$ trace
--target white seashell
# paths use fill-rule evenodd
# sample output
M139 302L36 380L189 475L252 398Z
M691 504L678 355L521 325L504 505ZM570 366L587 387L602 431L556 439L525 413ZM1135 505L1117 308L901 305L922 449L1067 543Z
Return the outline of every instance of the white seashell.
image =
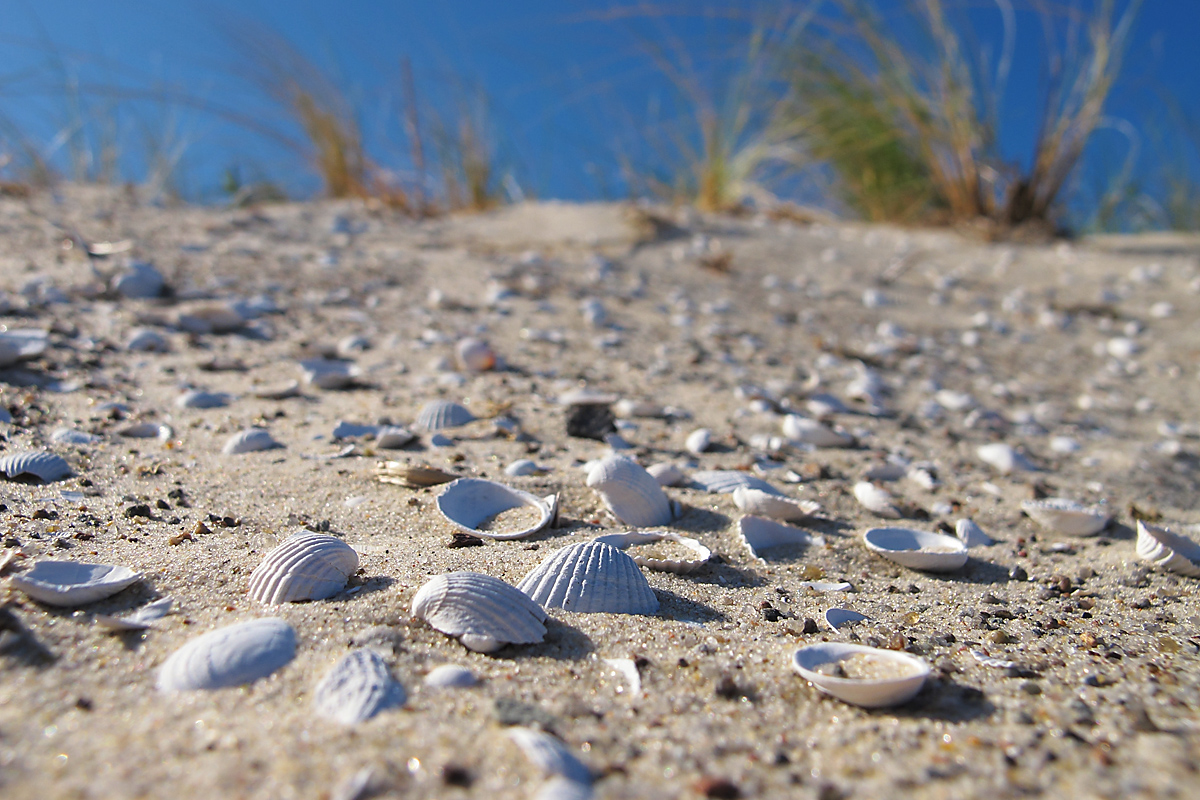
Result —
M907 478L920 487L928 491L933 491L940 485L934 465L927 463L921 464L914 464L909 467L906 474Z
M148 328L140 328L132 331L125 344L126 350L133 352L167 352L170 348L168 340L156 331Z
M508 465L505 469L505 474L514 477L518 477L544 474L547 470L539 465L531 459L518 459Z
M996 542L984 532L980 526L970 519L959 519L956 524L956 534L967 548L992 545Z
M1061 533L1076 536L1088 536L1096 534L1107 526L1110 516L1103 508L1096 506L1089 507L1075 501L1063 498L1048 498L1040 500L1026 500L1021 503L1022 510L1044 528Z
M793 657L793 668L821 691L851 704L866 708L880 708L902 704L913 698L921 689L931 671L926 662L907 653L844 643L826 642L807 646L797 650ZM894 674L873 678L835 677L817 671L820 667L849 659L855 656L867 656L871 662Z
M386 662L378 653L366 648L352 651L342 658L316 686L313 697L313 708L317 715L345 725L352 725L367 720L385 709L403 706L407 699L404 688L393 676Z
M835 631L846 626L869 620L868 616L852 610L841 608L829 608L824 615L824 619L831 629Z
M1077 440L1068 436L1055 436L1051 438L1049 446L1054 453L1062 455L1066 455L1077 452L1082 448Z
M459 341L456 347L456 359L460 368L472 372L481 372L492 370L497 365L497 358L495 353L487 343L477 338L470 337Z
M714 470L697 472L692 475L692 484L696 487L710 492L723 494L732 493L739 487L754 489L770 494L782 496L782 492L764 480L739 470Z
M125 567L74 562L49 560L36 562L31 571L11 577L11 583L30 597L48 605L67 607L78 606L102 600L119 592L140 579L141 575Z
M685 482L687 479L686 473L676 465L668 462L651 465L645 469L658 482L660 486L677 486Z
M255 397L268 400L280 400L298 396L300 395L300 383L297 381L289 381L285 383L264 387L254 392Z
M690 573L711 559L711 550L695 539L673 533L657 531L645 532L631 532L601 535L595 539L623 550L632 546L652 543L665 540L677 543L695 553L695 557L686 559L666 559L635 553L630 554L634 561L640 566L650 569L681 574Z
M713 436L711 430L706 428L701 428L692 432L687 438L685 442L685 448L690 452L694 454L700 454L708 450L711 446L713 442Z
M977 649L973 649L969 652L975 660L983 666L991 668L1008 669L1012 669L1020 666L1015 662L993 657L981 650Z
M180 395L175 401L175 405L180 408L195 409L208 409L228 406L233 399L231 394L220 392L211 392L204 390L192 390Z
M1126 337L1114 337L1106 342L1104 348L1108 354L1114 358L1122 360L1130 359L1140 351L1140 347L1137 342L1130 338Z
M765 559L762 551L772 548L783 546L806 546L815 545L822 546L826 543L822 536L811 534L801 529L759 516L743 516L738 523L738 529L744 545L752 557L761 561Z
M636 663L633 659L625 658L604 658L604 662L611 668L622 676L628 684L630 695L635 697L641 695L641 677Z
M241 454L258 451L282 448L285 446L272 438L269 432L260 428L250 428L233 435L228 439L222 449L223 454Z
M600 391L584 387L571 390L558 396L557 401L560 405L570 406L589 405L611 405L619 400L615 394Z
M893 503L893 497L888 491L867 481L858 481L853 488L854 496L860 505L878 516L891 519L897 519L902 516L901 512Z
M553 776L544 782L536 793L532 796L532 800L591 800L594 796L593 786L568 779L561 776Z
M146 439L155 438L161 441L168 441L175 433L170 426L160 423L146 422L128 425L117 430L118 435L128 438L137 438Z
M157 689L162 692L213 689L243 685L268 676L291 661L295 654L296 642L295 632L286 621L276 618L261 618L220 628L191 640L168 658L158 670Z
M806 401L805 406L808 412L819 419L827 418L837 414L847 414L852 412L837 396L826 393L818 393L809 396Z
M593 779L588 768L573 755L562 741L552 735L539 730L521 727L513 727L506 732L515 741L532 763L548 775L561 777L578 784L590 785Z
M542 606L561 608L568 611L586 613L655 614L660 603L634 559L614 546L598 541L589 541L567 546L552 554L521 580L517 587Z
M351 362L341 360L323 359L312 359L299 362L302 369L305 383L321 389L330 390L344 389L354 384L360 373L359 367Z
M375 443L377 447L384 449L397 449L405 447L417 438L410 430L400 426L382 426L377 429L375 436Z
M524 538L552 524L557 513L557 498L554 494L542 499L528 493L496 482L474 478L460 478L451 482L437 498L438 509L452 524L476 536L501 540ZM532 524L517 530L484 531L477 528L480 524L500 513L520 506L530 506L538 512L538 519Z
M251 574L249 581L249 595L252 599L268 604L325 599L343 590L350 578L358 568L359 559L356 551L340 539L326 534L304 532L291 536L271 551Z
M508 643L519 644L542 642L546 632L544 622L547 616L543 608L518 589L496 578L478 573L464 571L438 575L422 586L413 599L412 615L427 622L433 628L449 636L457 637L466 648L479 652L491 652Z
M886 527L869 529L863 533L863 540L867 548L894 562L913 569L929 571L950 571L958 569L965 565L968 559L966 544L957 538L941 534L905 528Z
M1015 471L1037 471L1038 467L1025 456L1016 450L1009 444L997 442L978 447L976 452L980 459L994 468L1002 475L1008 475Z
M153 626L154 622L166 616L170 611L174 601L170 598L164 598L146 605L129 615L122 617L100 614L95 615L94 619L97 625L115 632L122 632L147 629Z
M424 679L424 685L433 689L454 688L469 688L477 685L478 681L474 674L467 668L452 664L443 664L431 670Z
M37 357L45 351L48 345L48 332L38 329L9 329L0 332L0 368L12 366L20 361Z
M371 342L367 337L359 335L349 335L339 340L336 345L335 350L337 354L340 358L351 358L355 355L366 351L371 348Z
M40 450L38 451L21 451L0 457L0 471L8 480L34 480L44 483L51 483L69 476L71 472L70 466L62 457L48 451Z
M1137 529L1136 552L1141 559L1161 568L1190 577L1200 577L1200 545L1186 537L1159 526L1147 525L1138 519Z
M193 334L223 334L235 332L243 328L246 323L246 318L230 305L223 303L210 303L181 310L176 317L176 324L178 328Z
M970 410L976 406L976 401L970 394L946 389L942 389L935 393L934 398L937 403L944 408L950 411L966 411Z
M784 417L782 424L783 435L792 441L817 447L832 448L851 447L854 443L854 437L834 430L815 420L793 414Z
M618 400L612 408L616 416L622 418L664 418L668 415L665 407L648 401L642 401L626 398Z
M609 456L596 463L588 472L587 485L599 492L606 506L613 515L626 524L638 527L652 527L670 524L673 516L671 504L657 481L642 467L631 460L618 456Z
M102 441L102 437L76 429L68 428L58 428L50 436L51 440L57 443L71 445L86 445L95 444Z
M416 426L428 431L439 431L445 429L463 426L475 420L474 415L465 407L456 403L438 400L427 403L420 411L416 419Z
M800 581L796 585L807 588L818 593L841 592L849 591L852 587L849 582L804 581Z
M362 424L339 420L331 432L331 439L336 440L374 436L378 429L378 426L366 424Z
M793 521L808 518L820 510L820 504L806 500L798 500L788 497L740 486L733 491L733 499L738 508L749 514L778 520Z
M144 262L131 262L126 271L115 277L112 282L113 291L125 298L138 299L150 299L163 296L167 289L165 280L159 271L151 264Z

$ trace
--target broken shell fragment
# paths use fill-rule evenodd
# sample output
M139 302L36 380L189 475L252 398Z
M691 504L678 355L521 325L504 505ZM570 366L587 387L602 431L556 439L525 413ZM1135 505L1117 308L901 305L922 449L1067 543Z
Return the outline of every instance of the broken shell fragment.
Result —
M274 439L267 430L260 428L250 428L233 435L228 439L222 449L223 453L229 455L283 448L285 446Z
M1080 536L1090 536L1096 534L1107 526L1110 516L1101 506L1086 506L1076 501L1064 498L1046 498L1039 500L1025 500L1021 505L1023 511L1045 529L1069 535Z
M812 501L799 500L742 486L734 490L733 497L736 506L748 514L780 520L793 521L808 518L820 510L820 504Z
M899 509L894 505L892 495L886 490L868 481L858 481L853 488L854 496L860 505L880 517L891 519L899 519L902 515Z
M570 545L552 554L521 580L517 587L542 606L560 608L567 611L586 613L610 613L651 615L658 611L659 601L633 558L610 544L594 540Z
M147 604L133 613L122 617L100 614L95 615L94 619L96 624L113 632L123 632L147 629L153 627L153 623L169 614L174 601L170 598L163 599Z
M683 574L690 573L711 559L711 550L697 540L674 533L658 531L650 531L644 532L632 531L621 533L607 534L594 539L622 550L632 547L653 544L660 541L673 542L692 552L693 558L671 558L652 553L634 552L629 554L639 566L655 570Z
M215 689L242 685L266 677L291 661L295 654L296 640L294 629L284 620L276 618L261 618L220 628L191 640L169 657L158 670L157 689L162 692Z
M980 459L997 470L1001 475L1007 475L1017 471L1037 471L1037 466L1025 456L1006 443L997 442L978 447L976 453Z
M416 426L430 432L463 426L475 420L475 416L464 406L448 401L430 401L423 406L416 418Z
M425 465L415 465L394 461L379 462L373 470L379 481L404 486L408 488L422 488L449 482L458 479L459 475Z
M9 480L48 483L54 482L70 476L72 470L64 458L48 451L40 450L38 451L23 451L10 454L0 458L0 472Z
M643 468L631 460L617 456L610 456L594 464L587 474L587 485L599 492L606 506L613 515L626 524L638 527L651 527L669 524L673 516L671 504L657 481Z
M1190 577L1200 578L1200 545L1185 536L1172 532L1165 527L1150 525L1138 520L1137 529L1136 552L1141 559L1163 569Z
M996 542L984 532L980 526L970 519L961 519L957 521L955 530L958 537L964 544L968 548L983 546L990 546Z
M457 527L473 535L495 539L516 539L528 536L552 524L557 512L557 497L553 495L543 498L496 482L474 478L459 478L448 485L437 499L437 505L444 517ZM524 518L518 519L516 530L505 530L510 526L495 518L508 510L528 506L533 512L528 520ZM485 523L500 524L500 529L480 529Z
M47 561L38 561L31 570L23 574L11 576L11 584L30 597L48 605L63 607L80 606L107 598L126 588L140 579L140 575L127 567L66 561Z
M713 445L713 435L711 430L706 428L701 428L692 432L687 438L685 444L685 449L694 454L700 454L705 452Z
M813 535L803 530L761 516L743 516L738 523L739 533L746 548L752 557L761 561L765 559L763 551L771 548L785 546L797 546L806 547L812 545L824 546L825 542L823 537Z
M318 388L328 390L334 390L347 388L353 385L360 374L358 367L351 362L341 360L325 359L311 359L299 362L302 370L305 383Z
M251 598L265 604L273 604L325 599L343 590L349 579L358 568L359 558L356 551L340 539L326 534L304 532L291 536L270 552L251 574L249 582L249 594Z
M863 540L868 549L894 562L913 569L928 571L950 571L958 569L965 565L968 559L967 547L962 540L947 535L899 527L871 528L863 533Z
M840 628L860 622L866 621L870 619L867 615L848 609L842 608L830 608L823 615L826 622L832 630L839 630Z
M921 689L931 671L927 662L906 653L845 643L827 642L804 647L796 651L792 659L794 669L818 689L845 702L865 708L880 708L902 704L913 698Z
M412 615L427 622L433 628L449 636L458 638L464 647L477 652L493 652L505 644L521 644L541 642L547 632L544 623L547 615L543 608L518 589L492 576L463 571L436 576L421 587L412 601Z
M648 473L658 482L660 486L679 486L687 480L686 473L676 465L668 462L651 465L652 466L646 468Z
M815 420L792 414L784 417L782 424L782 431L789 440L822 448L840 448L851 447L854 443L854 438L849 435L835 430Z
M783 496L781 492L769 483L745 472L737 470L712 470L696 472L692 477L692 484L696 487L712 493L728 494L733 492L740 487L755 489L770 494Z
M369 649L363 648L350 652L337 663L315 688L313 699L313 708L317 715L345 725L351 725L367 720L384 710L404 705L407 699L404 688L393 676L387 664L379 654Z

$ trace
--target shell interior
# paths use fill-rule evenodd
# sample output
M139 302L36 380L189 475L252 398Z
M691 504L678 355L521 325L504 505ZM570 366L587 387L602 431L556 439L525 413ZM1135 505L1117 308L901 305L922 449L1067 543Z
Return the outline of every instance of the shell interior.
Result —
M700 567L711 558L711 550L697 540L674 533L661 531L643 532L633 531L602 535L594 540L625 550L631 546L646 545L661 541L673 542L694 553L692 558L666 558L635 552L629 554L638 565L650 569L681 574L689 573Z
M296 640L294 631L288 623L279 618L263 618L223 627L193 639L170 656L158 670L157 687L161 691L207 690L241 685L266 677L291 661L295 654Z
M127 567L64 561L38 561L29 572L11 577L12 584L34 599L52 606L78 606L104 599L124 589L140 579L140 575Z
M737 507L749 514L781 520L797 520L809 517L820 510L820 505L812 501L798 500L778 494L769 493L746 487L737 487L732 494Z
M764 550L785 546L796 546L825 545L823 537L813 535L804 530L759 516L743 516L738 523L739 533L746 548L754 558L765 561Z
M849 609L839 608L829 608L824 615L824 619L831 629L837 630L845 626L860 622L869 620L869 617L861 613Z
M1022 503L1022 509L1041 526L1050 530L1070 535L1087 536L1097 533L1107 525L1110 517L1107 512L1097 507L1089 507L1067 498L1047 498L1040 500L1027 500Z
M902 704L913 698L921 689L930 673L929 665L922 660L906 653L844 643L827 642L806 646L796 651L793 657L793 668L821 691L851 704L867 708L880 708ZM818 671L822 666L847 661L855 656L867 659L878 675L858 677L839 677Z
M325 599L341 591L358 567L359 560L357 552L343 541L331 535L304 532L291 536L270 552L252 573L249 582L249 593L251 598L266 604Z
M474 478L460 478L450 483L437 498L438 509L449 521L461 529L474 535L496 539L514 539L528 536L552 524L557 508L555 497L539 498L529 493L496 482ZM501 513L521 506L529 506L538 514L535 522L511 531L489 531L479 530L479 525Z
M966 564L968 557L966 545L956 537L900 527L871 528L863 533L863 540L868 549L908 568L929 571L951 571L960 568Z
M403 706L408 698L403 687L393 676L387 664L379 654L369 649L356 649L345 656L329 671L315 688L313 700L314 711L321 717L346 725L351 725L367 720L385 709Z
M658 613L659 602L637 564L630 556L613 546L599 541L589 541L567 546L552 554L521 580L517 587L543 607L555 607L574 612L589 613L615 613L648 615Z

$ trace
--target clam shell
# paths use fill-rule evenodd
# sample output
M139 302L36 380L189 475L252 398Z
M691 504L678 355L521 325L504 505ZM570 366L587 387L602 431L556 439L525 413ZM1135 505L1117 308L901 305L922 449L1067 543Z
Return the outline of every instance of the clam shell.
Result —
M960 568L966 564L968 557L966 545L957 538L941 534L899 527L871 528L863 533L863 540L867 548L895 562L912 569L928 571L952 571Z
M0 368L11 366L22 360L33 358L43 353L48 345L48 332L38 329L11 329L4 331L0 331Z
M529 493L496 482L474 478L459 478L449 484L437 499L437 507L444 517L457 527L476 536L502 540L522 538L532 534L552 524L557 512L557 499L555 495L539 498ZM515 531L482 531L477 527L486 520L504 511L526 505L537 510L539 517L533 524Z
M96 624L111 631L122 632L152 628L152 623L168 615L174 601L170 598L163 599L147 604L133 613L122 617L98 614L94 618Z
M657 481L642 467L631 460L618 456L609 456L594 464L587 474L587 485L599 492L606 506L613 515L626 524L638 527L651 527L669 524L673 517L671 504Z
M738 508L749 514L780 520L793 521L808 518L820 510L820 505L812 501L800 500L745 487L739 487L733 491L733 499Z
M448 401L438 400L427 403L419 412L416 419L416 426L428 431L436 431L463 426L475 420L475 416L464 406Z
M860 505L878 516L890 519L897 519L902 516L900 511L893 503L892 495L884 489L868 481L858 481L853 488L854 496Z
M834 430L815 420L792 414L784 417L782 424L782 430L785 436L792 441L824 448L840 448L849 447L854 444L854 437Z
M70 476L71 470L65 459L58 455L44 450L23 451L10 454L0 458L0 472L10 480L24 480L35 479L43 483L51 483Z
M844 643L827 642L806 646L796 651L792 660L793 668L818 689L845 702L865 708L879 708L898 705L911 699L919 692L931 670L926 662L907 653ZM844 660L859 654L865 655L891 666L900 674L895 677L883 677L875 679L842 678L826 675L816 671L822 665Z
M712 470L696 472L692 476L692 484L697 488L713 493L727 494L734 492L737 488L742 487L759 490L768 494L783 495L780 491L766 481L739 470Z
M351 362L339 360L325 359L310 359L299 362L302 370L304 379L306 383L321 389L334 390L346 388L354 384L361 371Z
M1141 559L1161 568L1187 576L1200 578L1200 545L1185 536L1171 532L1167 528L1146 524L1139 520L1137 524L1136 552Z
M587 541L570 545L553 553L521 580L517 587L542 606L583 613L656 614L660 603L634 559L614 546L598 541Z
M958 537L968 548L991 545L995 543L993 539L986 534L979 525L969 519L961 519L957 521L955 530Z
M672 541L692 551L696 557L687 559L670 559L656 558L636 553L629 554L639 566L655 570L683 574L689 573L700 567L711 558L711 550L695 539L668 532L653 531L649 532L628 532L603 535L594 539L624 550L631 546L642 544L651 544L658 541Z
M242 685L266 677L291 661L295 654L296 640L294 631L288 623L279 618L261 618L220 628L191 640L169 657L159 668L156 687L163 692L213 689Z
M477 685L478 681L474 674L468 669L459 665L451 664L443 664L429 671L424 680L424 685L433 689L450 688L469 688Z
M774 520L756 516L743 516L738 523L739 533L746 548L754 559L765 560L762 551L774 547L789 545L799 545L804 546L825 544L823 537L813 535L804 530L780 523Z
M1096 534L1107 526L1110 516L1104 509L1094 506L1090 507L1066 498L1047 498L1040 500L1026 500L1021 503L1022 510L1044 528L1064 534L1078 536L1088 536Z
M12 576L11 583L30 597L48 605L64 607L72 607L99 601L115 594L140 579L139 574L123 566L102 565L67 561L47 561L38 561L27 573Z
M460 478L457 474L446 472L431 466L407 464L395 461L379 462L374 469L374 473L381 482L399 485L409 488L421 488L449 482Z
M646 468L648 473L658 482L660 486L677 486L682 484L687 481L687 476L685 472L676 465L669 463L659 463Z
M340 539L326 534L304 532L291 536L270 552L251 574L249 582L249 594L252 599L268 604L325 599L343 590L349 579L358 568L359 559L356 551Z
M404 705L407 699L404 688L393 676L386 662L378 653L366 648L355 650L344 656L316 686L313 698L313 708L317 715L345 725L352 725L366 720L387 709Z
M543 608L518 589L496 578L478 573L464 571L444 574L433 578L420 588L413 600L412 615L425 621L437 630L449 636L458 637L463 645L478 652L491 652L508 643L519 644L542 642L546 632L544 622L547 616Z
M258 451L281 448L285 446L275 440L267 430L259 428L250 428L235 434L227 440L221 451L226 454L241 454Z
M197 409L208 409L228 406L232 400L231 394L220 392L211 392L204 390L192 390L180 395L175 401L175 405L180 408Z
M1037 471L1037 466L1025 456L1014 449L1011 445L1001 442L996 442L978 447L976 453L980 459L997 470L1001 475L1007 475L1017 471Z

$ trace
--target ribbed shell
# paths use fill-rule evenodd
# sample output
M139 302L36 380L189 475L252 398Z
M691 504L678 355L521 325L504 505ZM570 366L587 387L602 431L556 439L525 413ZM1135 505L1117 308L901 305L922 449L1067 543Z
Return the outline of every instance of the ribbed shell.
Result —
M1089 507L1070 499L1062 498L1047 498L1039 500L1027 500L1022 502L1022 509L1040 525L1046 529L1069 535L1088 536L1096 534L1106 526L1110 518L1106 512L1097 507Z
M290 537L269 553L250 576L249 593L251 598L266 604L325 599L341 591L357 569L359 561L357 552L343 541L333 536L315 533L301 533Z
M241 685L266 677L291 661L295 654L296 638L293 628L281 618L263 618L224 627L200 636L184 645L165 661L158 671L157 688L161 691L207 690Z
M780 491L767 482L748 473L737 470L713 470L696 472L692 476L692 482L696 487L712 493L728 494L733 492L740 487L755 489L774 495L782 495Z
M1200 577L1200 545L1188 538L1172 532L1165 528L1146 524L1139 520L1137 524L1136 552L1140 558L1162 568L1190 577Z
M69 464L59 455L43 450L37 451L23 451L0 457L0 470L9 480L33 478L45 483L50 483L67 477L72 473Z
M387 664L379 654L369 649L357 649L344 656L324 677L316 687L313 700L314 711L320 716L345 725L351 725L364 721L389 708L402 706L408 700L404 688L393 676Z
M227 440L221 451L226 454L241 454L258 451L282 448L284 446L273 438L267 430L259 428L251 428L235 434Z
M496 482L474 478L462 478L452 481L437 498L438 509L449 521L461 529L477 536L501 540L522 538L544 528L551 523L556 507L553 498L545 500L528 493ZM532 525L518 531L480 531L477 526L487 519L499 513L523 505L530 506L538 511L539 519Z
M66 607L77 606L98 601L113 595L140 579L139 574L125 567L65 561L38 561L29 572L11 577L11 583L32 598L49 605Z
M555 607L574 612L595 613L653 614L658 611L659 601L633 558L612 545L597 541L587 541L562 548L543 561L520 582L517 588L544 607Z
M545 610L516 588L494 577L467 571L461 571L436 576L420 588L413 600L412 615L426 621L435 629L452 637L467 637L463 645L486 652L506 643L520 644L542 642L546 632L544 621L547 616Z
M639 465L628 459L617 456L611 456L596 463L588 473L587 485L600 493L607 508L622 522L637 527L649 527L669 524L673 517L670 503L657 480Z
M733 498L736 505L746 513L775 519L792 521L807 518L820 510L820 505L812 501L799 500L746 487L739 487L733 491Z
M435 431L462 426L475 420L474 415L465 407L456 403L438 400L427 403L418 414L415 425L428 431Z

